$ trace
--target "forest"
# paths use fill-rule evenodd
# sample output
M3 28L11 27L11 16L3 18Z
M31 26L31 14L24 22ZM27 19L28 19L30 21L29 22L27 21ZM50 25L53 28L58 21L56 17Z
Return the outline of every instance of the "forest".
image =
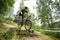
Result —
M0 0L0 40L60 40L60 0ZM23 7L27 7L28 8L27 11L29 12L24 13L23 18L24 18L22 22L19 22L22 20L19 15L19 13L23 12L22 13L24 12L20 11L25 8Z

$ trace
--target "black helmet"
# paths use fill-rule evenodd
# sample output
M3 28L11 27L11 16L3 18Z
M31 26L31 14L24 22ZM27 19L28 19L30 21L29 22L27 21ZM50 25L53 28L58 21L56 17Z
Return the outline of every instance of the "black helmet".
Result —
M28 7L25 7L25 9L28 9Z

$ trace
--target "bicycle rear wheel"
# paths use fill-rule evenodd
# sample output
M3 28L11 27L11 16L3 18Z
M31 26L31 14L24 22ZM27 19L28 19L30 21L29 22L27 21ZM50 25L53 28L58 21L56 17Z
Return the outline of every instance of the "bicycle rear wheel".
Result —
M32 26L32 22L30 20L26 20L25 25L25 29L29 31L30 30Z

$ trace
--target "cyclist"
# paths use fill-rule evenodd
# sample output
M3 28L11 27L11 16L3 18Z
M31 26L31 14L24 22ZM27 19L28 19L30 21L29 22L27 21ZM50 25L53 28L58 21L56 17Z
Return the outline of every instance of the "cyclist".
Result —
M23 24L24 13L28 13L28 7L25 7L24 10L23 8L19 14L19 16L21 27Z

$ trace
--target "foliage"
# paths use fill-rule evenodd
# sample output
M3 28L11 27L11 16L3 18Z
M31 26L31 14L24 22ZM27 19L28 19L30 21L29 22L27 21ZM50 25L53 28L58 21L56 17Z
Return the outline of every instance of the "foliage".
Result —
M38 15L39 19L41 19L41 23L44 27L45 26L48 24L49 24L50 19L52 19L52 15L51 17L52 13L51 15L51 10L49 6L50 2L49 4L49 1L45 0L38 0L37 5L39 6L37 8L39 9L37 10L39 14ZM48 4L48 5L47 6L47 4Z
M0 0L0 14L4 14L9 10L10 10L13 5L14 1L15 0L8 0L10 1L6 0Z
M42 31L41 33L52 36L58 38L60 38L60 32L56 32L46 31Z
M59 17L57 17L59 14L58 13L55 13L53 12L53 9L56 10L55 12L57 12L57 11L59 7L58 7L59 5L56 4L59 4L59 2L57 0L55 0L55 2L51 0L39 0L37 1L37 13L38 13L38 18L41 20L42 27L44 28L44 27L49 26L49 27L53 27L53 24L50 25L50 23L52 23L59 19L60 16ZM58 18L58 19L55 18ZM57 10L56 9L57 9ZM54 17L55 16L55 17ZM55 19L55 20L54 20Z
M60 28L60 22L55 22L50 24L53 24L54 27L52 28Z
M0 24L4 21L5 17L4 19L4 15L6 15L6 14L10 9L11 11L12 5L13 7L14 0L0 0L0 21L1 23Z
M14 37L15 34L15 30L14 29L9 29L5 34L4 32L3 36L6 40L10 39L9 40L13 39L11 38Z

